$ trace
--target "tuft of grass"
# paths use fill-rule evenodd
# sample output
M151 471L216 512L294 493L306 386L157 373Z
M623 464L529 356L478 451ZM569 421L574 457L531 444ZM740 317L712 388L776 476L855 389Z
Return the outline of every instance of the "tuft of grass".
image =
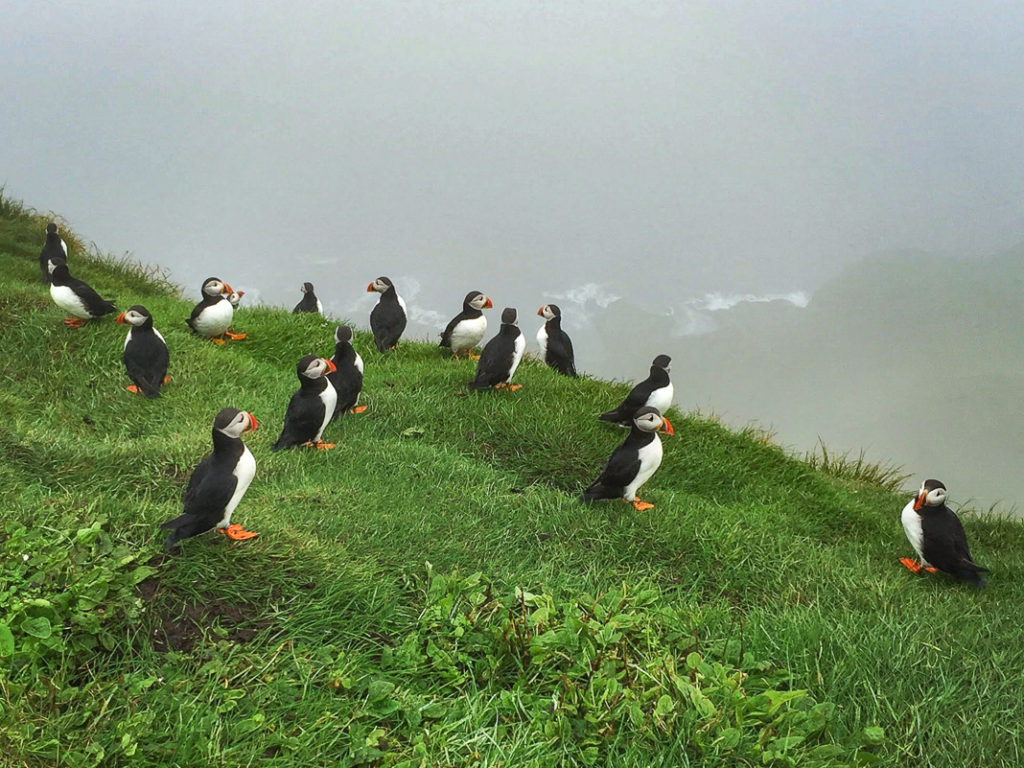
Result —
M911 475L904 472L901 466L883 462L871 462L866 460L864 450L859 451L855 458L851 458L848 453L840 454L830 453L824 442L819 438L818 447L804 456L804 461L812 467L834 477L845 479L854 482L878 486L894 493L900 491L904 483Z

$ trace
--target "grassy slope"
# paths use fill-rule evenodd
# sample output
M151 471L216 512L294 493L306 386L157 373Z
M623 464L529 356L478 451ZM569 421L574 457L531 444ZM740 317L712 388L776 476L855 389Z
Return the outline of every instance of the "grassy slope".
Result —
M677 437L665 440L665 462L644 493L657 507L639 514L619 502L583 507L574 498L624 434L593 418L625 393L625 385L563 378L528 360L520 369L521 392L466 394L471 365L440 359L433 344L406 343L396 354L380 357L362 332L355 339L367 365L363 400L371 410L329 427L336 451L270 454L302 353L330 354L332 325L323 319L243 306L235 321L249 339L220 348L185 333L190 302L118 265L83 258L81 244L70 240L72 271L120 304L144 303L170 344L173 382L155 402L127 394L120 355L124 331L108 319L69 332L38 278L37 256L45 222L13 209L0 219L0 502L7 520L71 530L98 521L155 568L139 618L116 624L114 648L82 665L48 696L5 686L8 729L0 764L41 765L72 756L82 764L131 764L316 765L323 754L360 762L350 743L364 736L345 691L352 678L389 674L379 649L400 640L420 615L426 561L438 572L481 572L500 589L520 586L568 600L626 583L655 585L663 605L687 612L706 645L738 637L747 651L791 671L793 685L839 705L832 731L839 741L881 724L887 735L878 752L886 765L1018 765L1018 725L1024 714L1016 675L1024 662L1018 618L1024 587L1018 579L1024 533L1018 523L970 518L966 523L976 557L994 571L985 591L907 574L895 560L909 552L897 519L903 500L876 484L826 475L750 434L738 435L706 420L672 414ZM257 475L235 518L262 536L238 546L212 535L185 543L179 558L159 555L157 523L178 513L184 480L208 447L211 418L226 404L253 411L262 427L246 439L257 459ZM461 702L458 717L439 720L424 743L403 745L409 764L525 765L575 757L530 738L528 730L489 721L484 691ZM651 758L612 743L605 759L643 766ZM58 703L79 693L94 697L78 718ZM682 764L688 753L665 736L664 764ZM409 683L409 695L433 696L429 676ZM82 729L75 741L59 735L75 725Z

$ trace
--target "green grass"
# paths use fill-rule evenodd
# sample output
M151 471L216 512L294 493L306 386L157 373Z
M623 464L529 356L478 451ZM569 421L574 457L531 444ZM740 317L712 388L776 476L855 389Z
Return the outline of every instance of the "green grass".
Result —
M656 508L640 513L618 501L584 506L576 498L625 433L595 419L627 392L627 385L561 377L533 361L523 362L520 392L467 392L472 364L441 359L434 344L404 342L395 354L379 355L364 331L354 341L366 360L365 415L345 417L327 429L336 450L270 452L296 379L295 364L304 353L331 353L333 324L322 318L242 305L234 326L249 337L221 348L186 333L189 302L159 273L107 257L67 232L72 271L123 307L145 303L170 346L172 382L156 401L130 395L120 358L125 330L108 318L68 331L37 274L46 218L0 194L0 673L0 766L348 765L417 766L623 765L849 765L1008 766L1021 764L1020 630L1022 526L1014 520L964 514L975 556L993 572L985 590L907 573L896 559L910 553L898 520L903 503L895 471L826 453L807 463L751 429L738 434L697 415L671 413L677 436L664 439L665 461L642 493ZM177 515L187 475L209 448L211 420L227 404L254 412L262 427L247 437L258 473L235 518L261 537L237 545L213 534L185 541L178 556L163 554L158 523Z

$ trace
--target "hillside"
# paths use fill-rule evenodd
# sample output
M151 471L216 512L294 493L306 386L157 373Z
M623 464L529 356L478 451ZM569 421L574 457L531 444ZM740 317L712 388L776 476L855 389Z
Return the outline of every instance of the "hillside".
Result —
M171 348L171 383L156 401L130 395L120 359L125 330L108 317L72 332L39 281L37 260L46 220L6 197L0 203L0 559L0 766L266 766L845 765L1018 766L1018 723L1024 719L1016 672L1024 662L1019 632L1023 530L1018 522L964 515L975 556L993 572L984 591L906 572L896 560L910 553L897 517L906 499L880 483L885 474L838 463L827 474L785 453L763 436L676 412L662 467L643 490L654 509L639 513L618 501L584 507L576 497L625 433L594 418L626 393L627 385L560 377L532 360L522 364L519 392L467 393L472 364L442 359L433 345L409 343L382 357L361 331L354 342L366 360L365 415L347 417L327 429L336 450L271 452L303 353L330 354L333 323L272 308L241 308L234 325L249 337L221 348L185 333L192 303L156 276L103 256L68 234L71 271L123 307L146 304ZM212 534L185 542L176 557L162 552L159 523L177 514L187 475L209 448L212 417L227 404L254 412L262 427L245 438L257 461L257 475L234 517L261 537L238 544ZM237 279L229 264L211 264L210 273Z

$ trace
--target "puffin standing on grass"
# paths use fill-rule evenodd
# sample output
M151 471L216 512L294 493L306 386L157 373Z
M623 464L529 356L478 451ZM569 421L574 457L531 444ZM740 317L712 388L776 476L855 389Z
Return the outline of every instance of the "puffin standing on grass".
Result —
M272 452L295 446L306 445L322 450L334 448L336 444L323 442L321 438L324 428L334 416L338 395L326 375L336 371L336 367L330 360L313 355L306 355L298 362L297 371L300 387L291 397L286 411L283 428L277 440L271 447Z
M663 449L657 433L674 435L672 424L656 408L643 407L634 412L630 434L612 453L599 477L582 493L581 500L587 502L604 499L621 498L639 511L650 509L655 505L640 500L637 496L637 491L653 474L662 463Z
M538 331L536 337L541 353L541 357L547 365L562 374L575 378L577 374L574 363L574 353L571 340L561 327L561 312L559 306L552 304L541 306L537 314L543 318L545 322Z
M64 319L64 324L70 328L80 328L89 320L114 312L116 308L113 301L102 299L95 290L86 283L71 276L65 261L49 259L48 268L50 276L50 294L54 302L72 316Z
M522 385L510 383L521 360L526 344L525 339L517 324L517 310L513 308L504 308L501 317L501 324L498 334L487 342L477 363L475 379L468 384L469 389L483 389L490 388L501 389L507 386L512 391L518 390Z
M485 334L487 326L487 319L481 310L491 308L493 304L490 298L481 292L477 291L471 291L465 297L462 311L451 320L442 333L439 347L451 349L453 359L458 357L460 351L465 351L468 357L472 359L480 359L473 355L471 350L481 341Z
M330 362L335 366L335 371L327 374L327 378L333 386L337 395L336 405L331 420L344 413L358 414L366 411L367 407L357 405L362 388L364 367L362 359L351 343L353 335L350 327L340 324L335 330L335 352Z
M659 355L653 360L648 378L636 385L629 393L622 403L614 409L599 416L601 420L614 422L628 427L637 409L643 407L655 408L661 413L665 413L672 404L673 388L669 375L671 359L668 355Z
M116 322L130 326L124 345L122 359L129 377L134 383L126 388L133 393L141 393L150 398L159 397L161 385L170 381L167 372L169 361L169 352L163 336L154 327L153 318L147 309L140 305L134 305L117 317Z
M942 571L959 580L971 582L977 586L984 586L985 582L980 573L989 571L972 560L963 526L956 514L945 504L947 490L943 483L934 479L926 479L918 493L902 510L901 521L906 535L921 562L908 558L901 558L901 563L910 570L916 573L922 570L929 572Z
M212 433L214 450L196 466L188 483L183 499L184 509L180 516L164 523L160 527L171 531L163 545L170 550L178 541L215 529L234 540L253 539L257 534L231 522L232 513L240 502L255 475L256 465L252 454L241 440L241 434L256 430L259 424L251 413L228 407L221 410L215 418Z
M53 258L57 263L66 262L68 253L66 243L58 233L58 225L54 222L49 222L46 227L46 239L39 256L39 261L43 283L51 283L51 278L48 266L48 261Z
M227 332L233 320L234 308L228 297L233 291L230 285L215 277L211 277L204 280L201 291L204 297L195 306L186 323L198 335L219 344L225 344L224 335L233 340L244 339L246 335Z
M314 293L314 285L310 282L304 282L301 287L303 295L301 300L292 310L293 313L310 313L323 314L323 307L321 302Z
M392 282L389 278L382 276L370 283L367 288L367 292L379 292L380 296L370 315L370 325L375 344L380 352L384 352L395 348L407 324L407 311L405 302L397 292Z

